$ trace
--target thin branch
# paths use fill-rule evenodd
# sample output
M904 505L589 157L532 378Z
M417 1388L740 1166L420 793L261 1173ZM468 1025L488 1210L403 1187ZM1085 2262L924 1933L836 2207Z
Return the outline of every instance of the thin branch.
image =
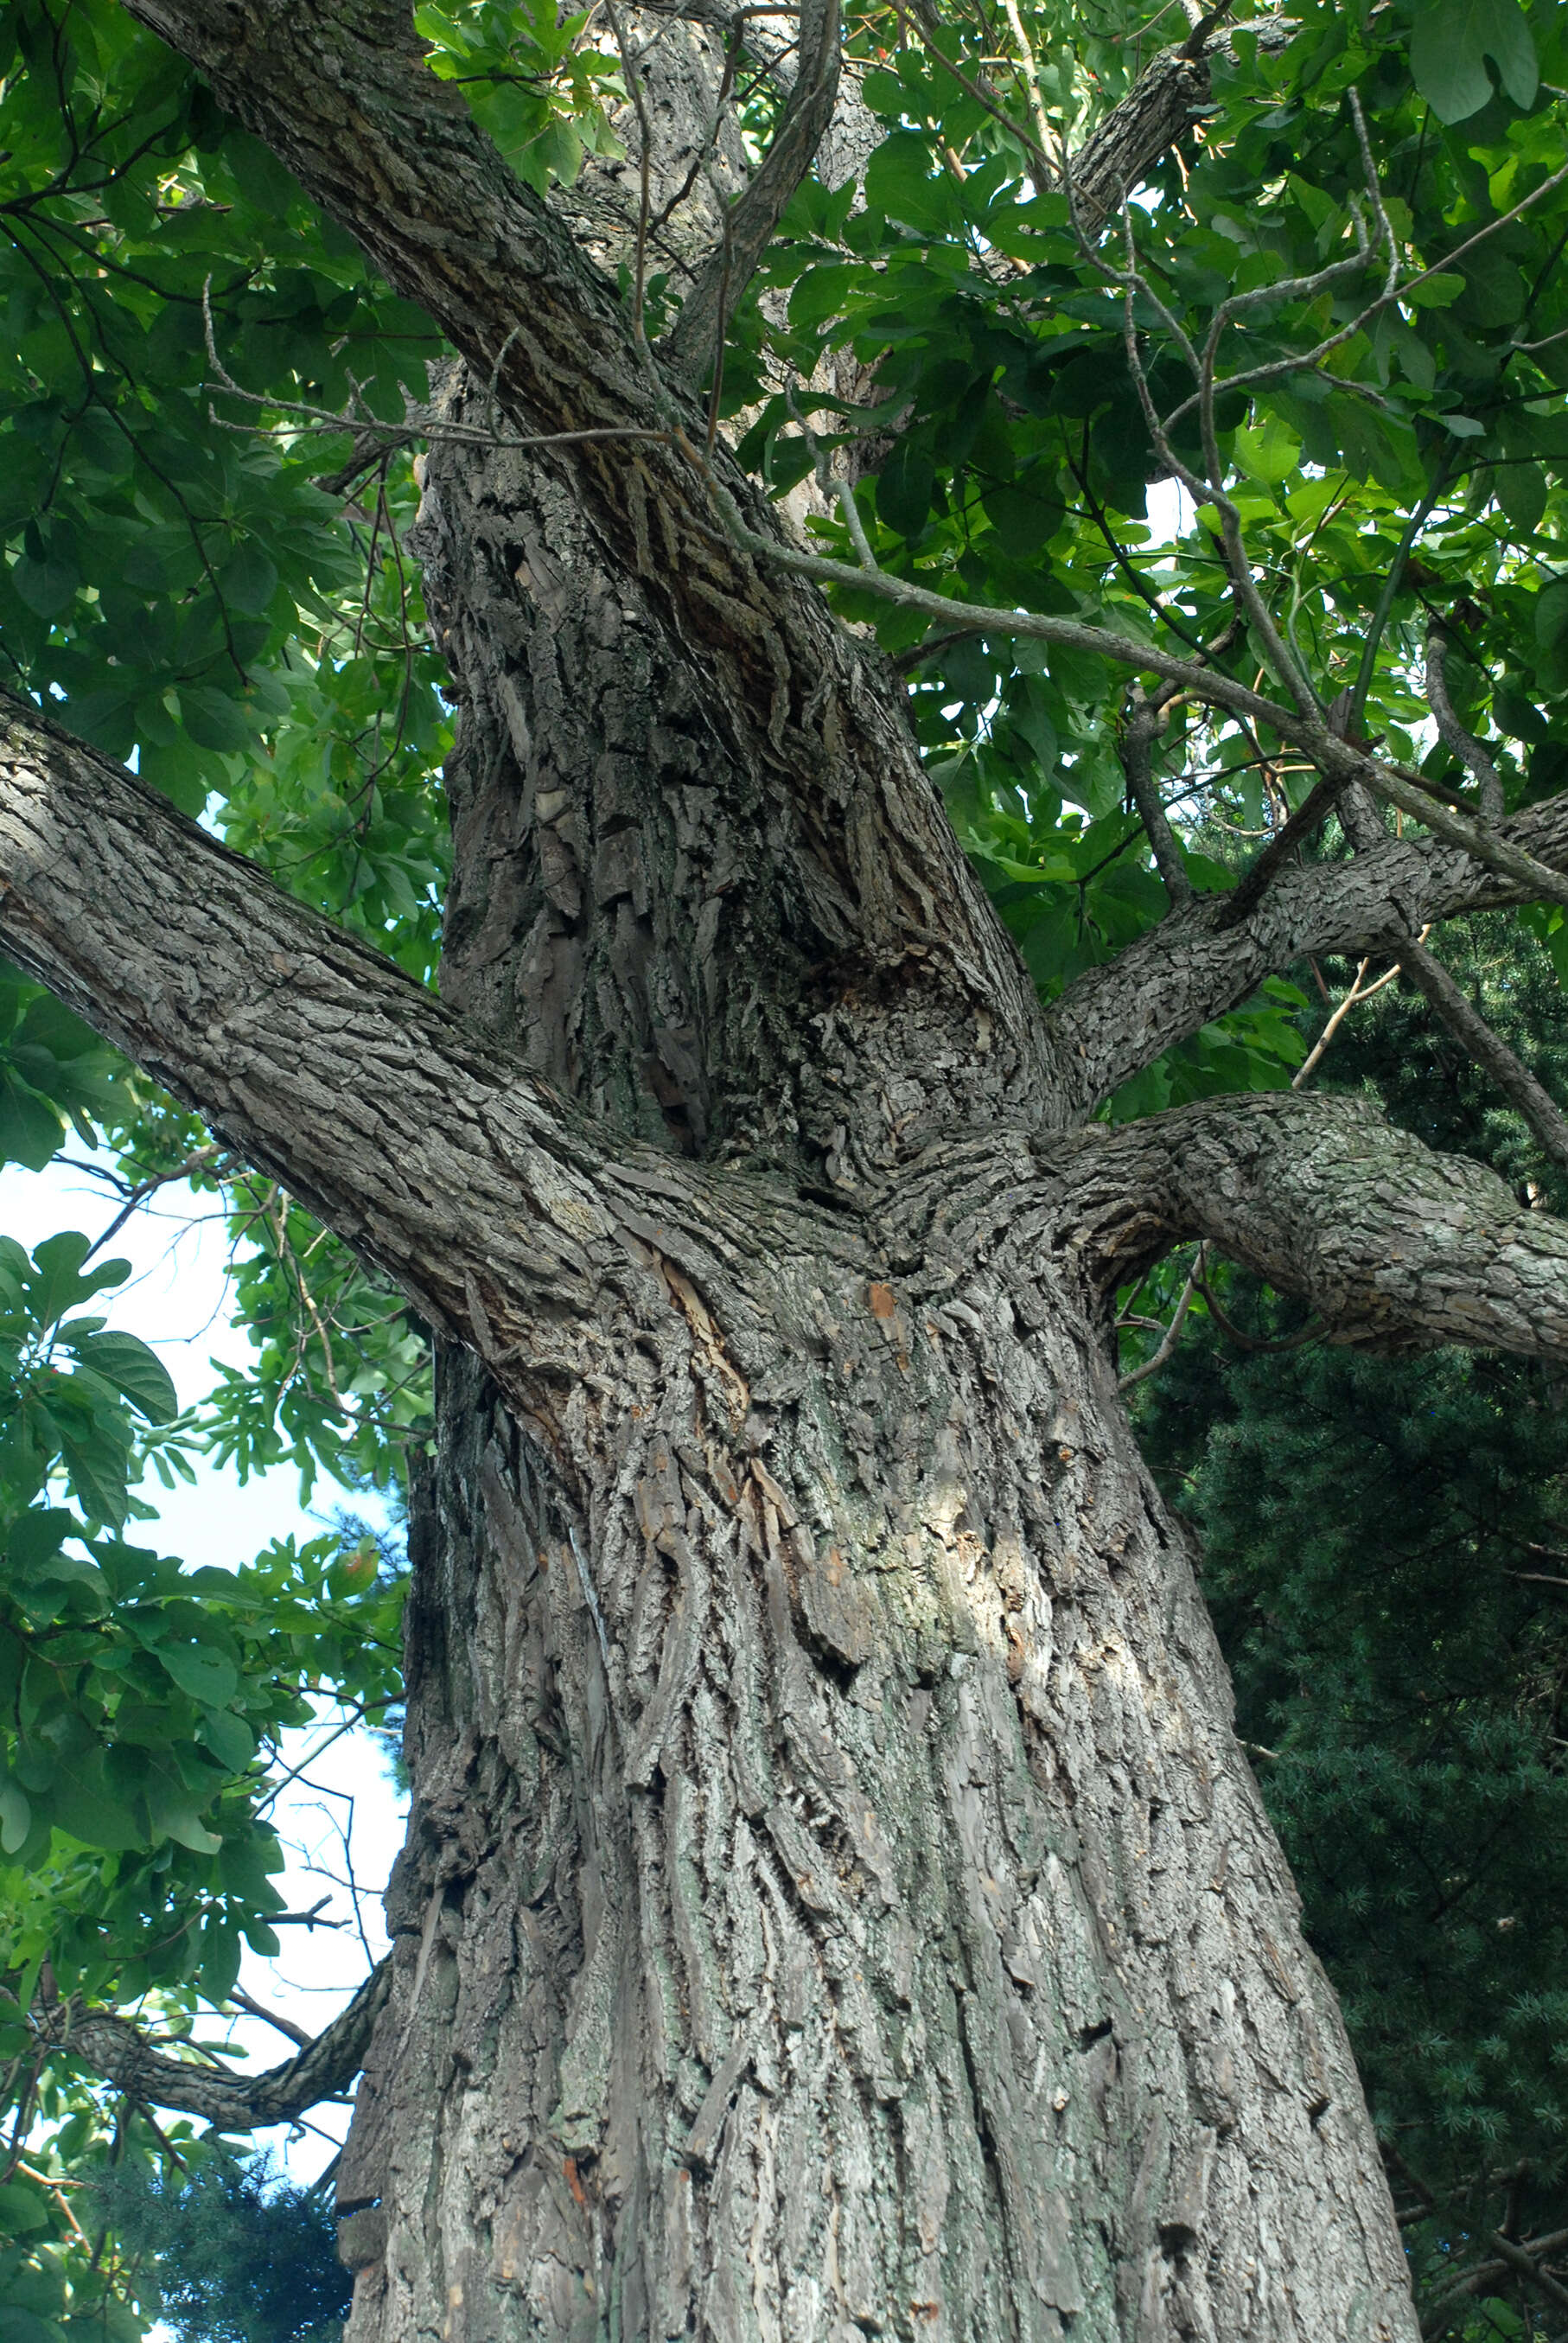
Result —
M1043 142L1017 122L1005 108L994 90L965 71L942 47L939 36L940 25L924 0L896 0L899 15L911 19L931 60L1020 143L1044 186L1053 185L1058 173L1049 150L1049 132Z
M809 171L834 113L840 66L839 0L802 0L799 16L799 62L794 87L767 153L743 193L727 213L724 237L708 259L659 348L678 371L689 377L698 373L723 336L728 314L749 283L794 193Z
M1040 151L1060 168L1060 143L1054 139L1040 90L1038 68L1033 50L1017 0L1003 0L1003 5L1022 63ZM1057 151L1052 158L1053 146Z
M1378 993L1399 976L1401 967L1397 962L1369 986L1364 981L1370 959L1362 959L1350 990L1331 1014L1316 1043L1292 1079L1291 1087L1294 1091L1302 1089L1324 1054L1340 1025L1352 1009ZM1422 929L1422 937L1430 930Z
M1568 2288L1549 2273L1537 2258L1513 2241L1494 2231L1487 2237L1486 2243L1491 2251L1518 2275L1522 2276L1553 2304L1563 2308L1568 2308Z
M1336 739L1314 709L1293 712L1231 678L1103 628L1044 614L960 603L888 572L799 551L748 526L733 497L682 430L676 431L675 442L705 479L728 537L753 557L818 582L871 593L906 608L990 634L1061 644L1166 679L1199 700L1265 723L1303 750L1326 776L1340 782L1357 780L1534 898L1568 904L1568 880L1472 816L1444 807L1422 778Z
M652 134L638 62L633 57L615 0L605 0L606 11L616 43L638 125L639 141L638 170L639 176L638 207L634 261L633 333L640 347L647 348L644 318L647 253L651 202Z
M1232 1322L1219 1302L1205 1275L1198 1275L1196 1283L1211 1314L1221 1332L1239 1347L1251 1353L1262 1354L1290 1353L1321 1338L1326 1330L1322 1320L1312 1321L1294 1334L1284 1338L1268 1339L1249 1335Z
M1130 792L1146 834L1171 908L1176 910L1193 900L1194 890L1186 869L1184 857L1169 822L1152 771L1152 745L1164 728L1165 710L1149 700L1136 682L1131 693L1131 708L1122 730L1121 759Z
M1507 213L1498 216L1453 250L1410 277L1386 288L1342 327L1306 352L1267 363L1217 380L1216 394L1257 387L1298 373L1315 371L1332 352L1351 340L1392 303L1405 303L1415 291L1434 277L1453 271L1457 262L1568 180L1568 166L1564 166ZM1164 419L1171 428L1199 402L1196 392Z
M1364 643L1346 709L1345 729L1348 737L1359 736L1374 672L1377 652L1416 541L1441 497L1458 458L1452 448L1442 458L1436 478L1408 518L1382 585Z
M132 1188L122 1209L89 1248L83 1261L89 1260L115 1237L148 1197L167 1185L188 1178L196 1171L207 1169L218 1161L223 1151L215 1142L194 1151L171 1171L151 1176Z
M1150 1359L1138 1368L1119 1378L1118 1389L1124 1392L1153 1374L1165 1363L1175 1348L1194 1294L1198 1291L1206 1254L1206 1245L1199 1244L1192 1266L1159 1346Z
M226 1997L232 2005L247 2014L271 2026L302 2048L309 2047L314 2037L292 2020L270 2011L241 1989L234 1987Z
M1482 807L1490 820L1501 820L1506 808L1503 783L1494 763L1478 739L1459 721L1448 693L1444 669L1450 644L1440 624L1433 619L1428 629L1425 649L1425 681L1427 697L1441 739L1474 777L1479 786Z
M1480 1015L1449 971L1420 943L1404 950L1401 960L1407 977L1423 995L1441 1020L1520 1113L1544 1152L1563 1170L1568 1172L1568 1121L1540 1081Z

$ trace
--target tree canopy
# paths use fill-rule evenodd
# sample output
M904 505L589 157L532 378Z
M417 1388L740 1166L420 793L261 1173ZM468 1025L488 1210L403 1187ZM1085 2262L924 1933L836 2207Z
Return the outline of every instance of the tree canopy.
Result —
M647 365L542 418L538 440L599 440L607 511L656 532L679 482L705 494L716 558L812 580L903 682L920 753L1050 1015L1070 1113L1120 1124L1221 1094L1287 1090L1323 1019L1312 962L1374 944L1517 1111L1500 1168L1550 1197L1568 1141L1505 999L1482 1024L1444 958L1444 919L1493 905L1516 966L1568 976L1568 33L1543 0L1387 0L1237 21L1142 5L804 8L794 34L756 10L586 12L476 0L413 14L431 81L522 188L520 218L567 218L604 268L582 299ZM335 220L156 33L160 6L25 0L0 11L0 654L25 755L55 726L137 778L428 992L450 860L440 775L454 711L420 587L419 449L518 439L515 370L548 374L526 334L462 337L357 221ZM246 1943L275 1946L271 1803L280 1735L324 1695L378 1720L398 1699L397 1559L337 1538L197 1565L158 1553L155 1492L200 1444L245 1473L280 1463L395 1490L423 1467L429 1435L428 1322L317 1217L332 1202L256 1170L16 968L0 976L0 1149L36 1171L75 1140L113 1151L126 1202L180 1180L225 1200L254 1362L185 1417L152 1351L102 1318L121 1271L96 1230L0 1251L0 2046L10 2157L0 2195L0 2343L139 2331L137 2246L80 2187L102 2165L202 2159L196 2122L235 2132L305 2105L320 2077L198 2089ZM1464 1711L1436 1754L1390 1676L1427 1664L1392 1644L1339 1651L1334 1737L1290 1681L1367 1567L1322 1486L1322 1424L1359 1421L1444 1510L1517 1480L1515 1541L1543 1528L1556 1407L1537 1368L1381 1367L1315 1351L1219 1379L1233 1432L1207 1453L1200 1490L1243 1693L1265 1775L1380 2092L1379 2027L1418 1932L1353 1942L1353 1918L1384 1896L1419 1915L1408 1844L1317 1890L1312 1841L1375 1798L1440 1835L1480 1834L1503 1798L1558 1812L1561 1768L1523 1719L1538 1632L1560 1656L1545 1599L1509 1595L1491 1648L1531 1625L1495 1700L1432 1663L1428 1698ZM1540 1965L1562 1927L1546 1911L1477 1968L1486 1985L1422 2050L1435 2132L1476 2095L1451 2065L1560 2060L1561 1996ZM682 22L721 60L726 99L704 152L646 165L649 109ZM1302 1570L1256 1457L1323 1508L1313 1568ZM790 147L846 88L855 136ZM1495 2329L1557 2298L1513 2270ZM729 220L719 268L695 256L694 213ZM1487 1152L1466 1117L1435 1118L1438 1142ZM1438 1596L1473 1624L1467 1559ZM1406 1074L1398 1051L1369 1071L1396 1105ZM1378 1758L1334 1803L1348 1750ZM1560 2192L1561 2146L1528 2151ZM1538 2120L1561 2132L1554 2073Z

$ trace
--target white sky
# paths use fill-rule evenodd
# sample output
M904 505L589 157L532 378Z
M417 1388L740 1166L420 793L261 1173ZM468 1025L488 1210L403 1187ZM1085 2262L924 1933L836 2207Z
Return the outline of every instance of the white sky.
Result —
M387 1948L378 1899L402 1838L402 1810L376 1740L360 1731L337 1738L326 1711L319 1729L290 1735L286 1764L305 1769L280 1798L274 1817L291 1860L277 1884L290 1910L304 1910L329 1896L322 1919L337 1926L284 1929L276 1960L247 1954L239 1983L256 2001L315 2033L330 2021ZM198 1198L183 1183L161 1191L115 1238L105 1252L132 1261L133 1277L125 1286L95 1298L93 1310L157 1350L186 1406L203 1397L214 1380L209 1362L242 1365L250 1354L246 1336L230 1326L225 1272L227 1244L214 1197ZM385 1517L375 1498L318 1480L308 1514L299 1507L297 1475L287 1467L253 1477L242 1487L235 1472L196 1459L196 1481L166 1493L151 1473L137 1493L158 1505L158 1523L131 1525L131 1534L193 1564L237 1565L279 1536L317 1536L341 1504L378 1523ZM0 1171L0 1231L31 1250L46 1236L72 1228L96 1237L119 1209L113 1192L78 1165L59 1160L37 1175L14 1166ZM327 2165L347 2128L347 2109L321 2108L309 2118L316 2130L261 2135L298 2179L310 2179ZM240 2019L232 2031L259 2069L295 2055L286 2037L259 2020ZM347 1885L343 1832L360 1894L357 1916Z

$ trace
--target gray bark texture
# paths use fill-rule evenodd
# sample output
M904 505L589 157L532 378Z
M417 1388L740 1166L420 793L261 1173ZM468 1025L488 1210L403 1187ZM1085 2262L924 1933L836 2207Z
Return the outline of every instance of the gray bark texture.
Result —
M1332 1996L1300 1934L1297 1899L1240 1747L1189 1540L1141 1463L1116 1385L1111 1297L1172 1243L1198 1235L1311 1301L1340 1339L1568 1349L1568 1233L1474 1167L1433 1157L1358 1105L1288 1096L1220 1101L1111 1132L1086 1119L1111 1086L1303 952L1379 947L1506 888L1461 850L1412 838L1280 879L1240 923L1195 900L1043 1017L919 765L896 680L802 583L738 553L674 442L523 455L441 440L429 457L417 549L461 713L448 783L456 853L439 1002L288 898L116 767L12 700L0 705L0 940L398 1282L437 1334L438 1457L415 1493L407 1659L412 1825L387 1902L394 1943L339 2180L344 2252L357 2274L349 2343L843 2343L860 2334L994 2343L1413 2343L1416 2330L1380 2160ZM466 359L442 392L448 416L476 411L491 376L515 429L699 421L652 368L564 221L508 178L390 6L134 0L442 327ZM1568 823L1549 805L1503 828L1539 860L1568 864ZM729 484L760 532L775 525L737 473Z

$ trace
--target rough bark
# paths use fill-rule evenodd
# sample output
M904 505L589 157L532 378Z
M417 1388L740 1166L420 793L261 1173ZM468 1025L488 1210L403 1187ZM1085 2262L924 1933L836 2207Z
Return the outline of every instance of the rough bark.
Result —
M40 2045L57 2046L137 2103L192 2112L225 2132L262 2128L293 2120L327 2098L342 2096L361 2072L373 2028L387 1999L391 1971L383 1961L330 2026L305 2046L297 2056L259 2075L234 2076L206 2060L173 2057L153 2046L140 2029L114 2012L43 1998L34 2004Z
M1365 1118L1309 1098L1223 1102L1114 1133L1072 1127L1113 1083L1304 950L1364 947L1500 891L1463 854L1414 840L1278 879L1242 924L1197 901L1042 1018L917 761L895 679L833 622L810 588L736 550L673 433L694 421L556 215L510 181L390 6L135 0L448 334L522 427L646 427L661 439L534 458L442 443L430 457L418 550L461 711L449 779L456 855L439 1003L285 897L118 769L10 702L0 724L0 930L5 948L317 1209L408 1292L438 1332L438 1462L415 1503L408 1642L409 1838L387 1901L395 1953L339 2183L345 2250L358 2270L351 2343L891 2335L1112 2343L1409 2343L1415 2330L1379 2159L1332 1998L1300 1936L1294 1894L1240 1750L1186 1534L1164 1509L1131 1441L1110 1351L1108 1289L1183 1234L1201 1233L1312 1301L1348 1340L1467 1339L1568 1348L1568 1232ZM1543 808L1512 826L1537 856L1564 857L1563 816Z
M426 1304L437 1256L452 1325L482 1357L443 1350L441 1468L417 1536L408 1687L415 1819L389 1906L397 1950L343 2184L347 2248L363 2267L356 2338L722 2333L1284 2337L1412 2332L1375 2153L1332 2003L1296 1932L1294 1898L1239 1751L1184 1536L1165 1513L1131 1443L1108 1352L1106 1288L1161 1245L1198 1230L1291 1282L1361 1329L1457 1332L1465 1292L1494 1297L1472 1337L1557 1343L1568 1237L1476 1173L1308 1097L1191 1111L1115 1134L985 1136L936 1148L837 1215L735 1166L722 1173L625 1142L562 1202L588 1143L473 1027L487 1021L482 954L462 1024L106 763L17 717L1 793L6 946L193 1095L220 1082L230 1141L296 1178L322 1137L317 1051L357 1141L316 1192L342 1226L374 1203L381 1251ZM551 1255L548 1300L601 1344L598 1361L548 1353L517 1297L563 1220L599 1269L590 1302ZM425 1178L392 1181L376 1139L406 1162L424 1115ZM521 1096L532 1117L512 1139L487 1101ZM463 1132L486 1119L496 1144L481 1178ZM288 982L255 980L283 938Z

